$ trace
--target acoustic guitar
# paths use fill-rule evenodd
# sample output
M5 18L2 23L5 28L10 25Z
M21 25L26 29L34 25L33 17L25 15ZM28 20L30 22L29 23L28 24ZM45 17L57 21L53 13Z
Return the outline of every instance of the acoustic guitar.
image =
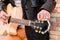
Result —
M17 8L16 7L12 10L12 13L13 13L12 16L11 15L9 19L8 22L12 23L10 25L12 25L13 24L14 26L13 28L17 29L17 27L19 25L31 26L35 30L35 32L42 33L43 34L46 33L47 31L49 31L50 28L50 23L49 20L45 20L45 21L38 21L37 19L36 21L27 20L23 19L23 12L22 12L22 8L21 7L17 7ZM7 9L7 13L9 13ZM15 30L15 33L16 33L16 30ZM10 8L10 9L12 9ZM19 9L19 8L21 8ZM13 10L15 10L13 11ZM7 8L8 9L8 8ZM11 11L11 10L10 11ZM18 11L17 11L18 10ZM16 27L15 26L16 26ZM10 28L9 29L10 29Z
M37 21L25 20L25 19L23 19L23 12L21 7L14 7L11 4L8 4L8 6L7 6L7 12L9 16L11 16L8 21L9 21L9 24L6 25L7 26L6 29L4 31L6 31L9 35L17 35L20 36L21 39L26 38L25 28L23 28L20 30L21 32L20 33L22 32L24 35L21 35L21 34L20 35L18 34L19 32L17 30L18 25L25 25L25 26L31 26L35 30L35 32L38 32L38 33L45 34L47 31L49 31L50 28L50 23L49 20L45 20L45 21L38 21L38 20ZM4 25L3 25L4 26ZM7 25L8 25L8 26ZM23 30L23 31L22 31Z

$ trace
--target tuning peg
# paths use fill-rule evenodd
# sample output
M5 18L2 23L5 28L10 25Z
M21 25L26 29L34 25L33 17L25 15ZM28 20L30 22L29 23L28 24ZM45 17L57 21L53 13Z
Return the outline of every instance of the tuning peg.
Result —
M42 30L42 27L40 27L40 30Z
M40 29L38 33L41 33Z
M35 27L38 29L39 29L39 27Z
M38 32L38 30L35 30L35 32Z
M41 34L44 34L44 32L41 32Z

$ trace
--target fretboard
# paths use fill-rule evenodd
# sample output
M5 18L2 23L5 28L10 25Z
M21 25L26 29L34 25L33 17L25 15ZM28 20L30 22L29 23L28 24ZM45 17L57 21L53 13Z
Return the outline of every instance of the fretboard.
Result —
M36 21L33 21L22 19L10 18L10 22L20 24L21 25L32 26L31 23L34 23Z

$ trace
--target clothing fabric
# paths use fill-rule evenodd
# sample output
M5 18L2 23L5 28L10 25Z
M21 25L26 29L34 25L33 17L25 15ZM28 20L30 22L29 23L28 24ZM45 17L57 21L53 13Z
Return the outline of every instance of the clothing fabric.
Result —
M25 28L26 32L26 33L28 40L49 40L50 39L49 32L48 32L44 34L42 34L35 32L35 30L30 27L26 26L26 30Z

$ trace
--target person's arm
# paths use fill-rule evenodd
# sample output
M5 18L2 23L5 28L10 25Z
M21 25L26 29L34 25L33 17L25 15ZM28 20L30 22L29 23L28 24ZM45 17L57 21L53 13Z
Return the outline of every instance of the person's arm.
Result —
M46 10L50 12L54 9L56 4L55 0L44 0L45 3L41 6L40 10Z
M8 17L9 17L7 13L6 12L7 6L9 2L9 0L4 0L0 1L0 19L4 24L8 23Z
M40 20L47 20L48 19L49 21L50 17L50 14L55 7L56 3L55 0L44 0L44 4L41 6L40 11L37 15L37 19Z

